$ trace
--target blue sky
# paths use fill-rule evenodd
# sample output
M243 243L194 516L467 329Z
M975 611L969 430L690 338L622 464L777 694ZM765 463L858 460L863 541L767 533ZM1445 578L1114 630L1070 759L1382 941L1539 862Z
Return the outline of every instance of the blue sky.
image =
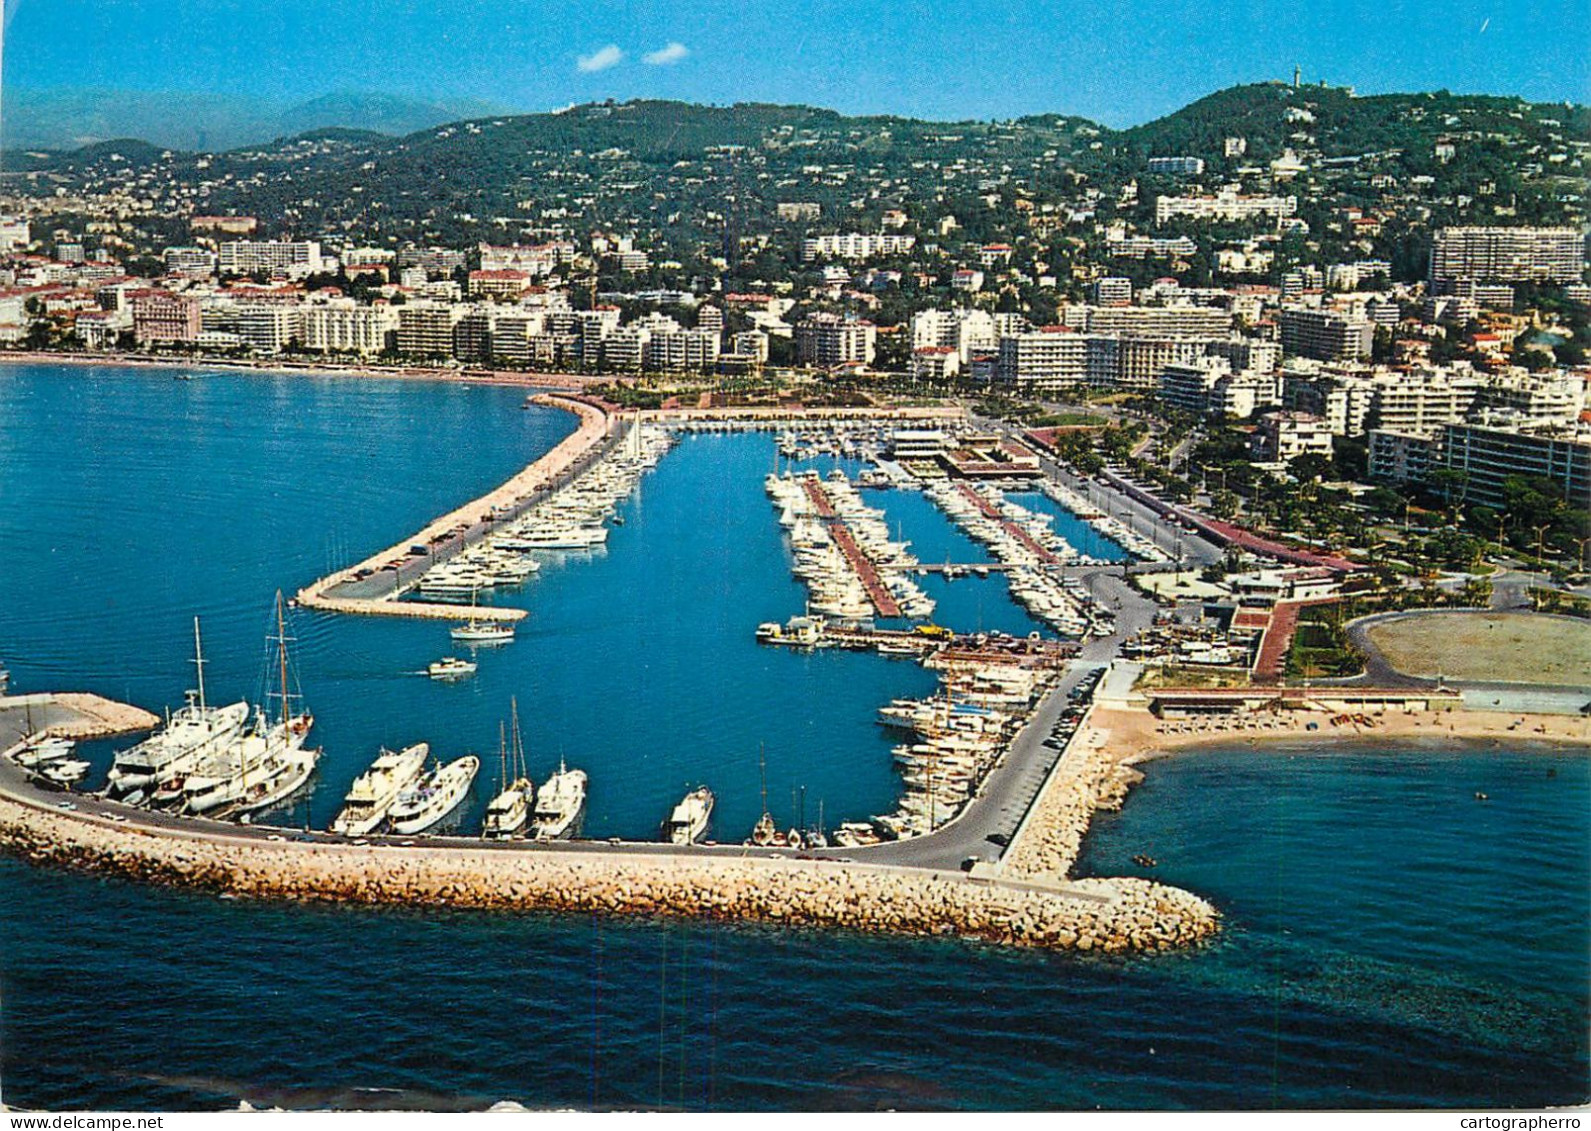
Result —
M1355 85L1361 92L1434 89L1520 95L1540 101L1591 101L1591 33L1586 0L1518 2L1372 0L1158 0L1023 2L1019 0L848 0L687 0L649 3L593 0L6 0L10 20L4 51L4 82L12 89L75 87L225 92L298 100L338 89L477 98L532 112L602 98L664 97L722 104L742 100L808 103L852 113L895 113L934 118L992 118L1050 111L1079 114L1116 126L1152 119L1222 86L1289 76L1296 61L1308 79Z

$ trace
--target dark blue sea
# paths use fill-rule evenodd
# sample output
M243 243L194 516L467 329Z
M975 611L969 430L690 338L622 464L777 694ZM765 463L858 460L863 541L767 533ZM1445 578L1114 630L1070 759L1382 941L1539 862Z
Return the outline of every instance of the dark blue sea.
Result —
M1227 917L1221 940L1195 953L1132 960L1018 953L983 945L676 923L251 904L0 862L0 1100L17 1107L158 1109L236 1106L470 1108L510 1099L532 1106L715 1109L1223 1108L1525 1106L1585 1101L1591 940L1591 778L1583 749L1407 747L1208 751L1153 763L1123 811L1095 824L1081 870L1120 875L1146 852L1158 877L1208 895ZM203 618L211 699L258 696L271 597L391 543L501 480L570 431L565 414L520 408L521 389L199 371L192 382L134 369L0 366L0 649L19 691L86 689L163 710L190 685L192 616ZM516 696L537 781L563 757L592 775L587 835L651 836L675 800L700 781L716 791L715 836L739 840L759 812L759 749L776 815L835 823L888 809L897 791L876 707L934 686L916 665L874 656L759 649L754 626L802 610L761 476L774 464L772 439L757 435L689 437L643 482L601 554L548 556L542 574L503 599L531 610L515 644L482 654L475 680L443 686L412 674L453 648L442 624L295 615L295 660L324 760L309 801L272 819L322 826L377 747L427 740L440 755L486 754L468 832L490 786L499 726ZM943 624L1026 633L1037 629L994 578L927 579ZM981 557L920 495L872 494L928 562ZM1115 553L1063 519L1056 526L1092 554Z

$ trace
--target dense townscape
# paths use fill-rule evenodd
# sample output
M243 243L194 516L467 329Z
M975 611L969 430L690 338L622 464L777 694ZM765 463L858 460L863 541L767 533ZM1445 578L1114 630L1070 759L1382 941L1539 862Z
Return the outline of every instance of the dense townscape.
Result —
M158 620L179 607L194 687L174 710L153 678L96 675L94 617L16 617L0 670L0 855L238 899L552 913L538 931L591 921L599 980L607 916L679 919L923 936L1121 956L1113 997L1160 952L1195 949L1224 995L1231 953L1261 972L1257 1027L1274 1043L1306 1025L1290 984L1316 978L1345 1026L1373 1028L1340 1002L1369 969L1246 954L1262 918L1215 871L1258 838L1231 797L1282 794L1261 749L1313 762L1294 809L1398 847L1338 851L1300 903L1317 908L1372 874L1396 917L1414 884L1489 890L1501 881L1380 858L1448 822L1462 863L1510 848L1535 789L1548 831L1570 829L1591 715L1583 660L1591 633L1591 239L1585 193L1591 122L1587 107L1445 92L1368 96L1292 75L1216 92L1162 119L1121 131L1068 115L944 123L768 104L584 103L546 114L468 117L393 135L332 125L234 149L169 149L134 139L4 153L0 167L0 400L25 440L0 468L22 484L70 470L21 531L16 595L117 608L91 555L107 548L160 577ZM1230 759L1176 798L1219 813L1224 840L1112 821L1153 759L1197 749ZM267 577L274 591L257 697L236 697L237 621ZM1279 899L1312 834L1284 830L1262 845L1266 899ZM1328 769L1362 790L1391 775L1381 759L1408 783L1332 808ZM1540 1046L1580 1071L1553 997ZM157 506L173 561L152 564L139 543ZM1377 913L1345 898L1329 912L1356 931ZM99 682L79 692L37 687L69 669ZM310 495L282 550L272 517ZM1403 998L1422 1041L1438 1009ZM109 492L149 495L123 514Z
M1176 498L1197 475L1218 514L1266 510L1267 475L1360 485L1344 499L1394 517L1408 502L1449 511L1471 535L1444 540L1451 565L1475 556L1479 536L1573 556L1591 493L1591 458L1584 421L1587 325L1583 175L1591 135L1583 108L1449 94L1366 97L1295 80L1229 89L1152 124L1119 133L1063 116L952 125L756 105L724 109L643 102L578 106L557 114L460 122L400 138L332 129L230 153L177 153L130 141L14 157L5 182L0 337L14 348L511 369L617 376L634 403L658 405L671 390L745 396L793 382L983 396L989 411L1040 424L1108 424L1136 411L1172 433L1154 473Z

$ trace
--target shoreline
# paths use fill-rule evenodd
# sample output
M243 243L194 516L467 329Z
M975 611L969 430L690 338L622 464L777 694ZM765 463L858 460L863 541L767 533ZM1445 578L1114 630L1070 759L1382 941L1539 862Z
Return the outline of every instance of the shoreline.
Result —
M190 359L139 354L0 350L0 364L67 364L88 367L119 367L157 370L210 368L238 372L252 372L272 375L364 378L504 385L582 391L590 385L608 383L623 375L593 375L480 369L472 370L420 365L383 366L366 363L338 364L324 360L308 361L302 364L274 360L195 357Z
M1140 767L1185 751L1251 745L1257 752L1294 750L1312 741L1323 755L1335 744L1357 749L1382 748L1401 742L1473 747L1484 742L1575 748L1591 755L1591 717L1467 710L1391 712L1369 715L1377 725L1332 725L1333 712L1299 709L1266 721L1283 725L1195 726L1160 720L1145 707L1097 704L1091 707L996 868L1000 874L1076 883L1072 873L1096 811L1120 811L1145 773Z
M79 796L72 810L62 809L66 794L28 796L13 782L15 770L0 771L0 848L25 861L238 897L305 902L653 916L851 930L898 935L963 937L1003 945L1113 953L1169 951L1197 944L1218 930L1218 913L1206 901L1180 889L1133 877L1081 880L1065 886L992 882L962 873L738 850L728 852L637 846L630 852L610 845L494 847L477 840L427 838L406 844L287 838L269 826L239 827L195 820L178 829L140 822L137 813Z

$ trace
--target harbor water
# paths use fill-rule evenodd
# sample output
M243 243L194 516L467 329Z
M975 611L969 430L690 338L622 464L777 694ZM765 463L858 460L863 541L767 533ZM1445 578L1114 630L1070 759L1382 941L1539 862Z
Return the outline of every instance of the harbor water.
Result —
M1019 953L964 943L629 920L259 905L0 862L0 1100L21 1107L463 1107L513 1100L532 1106L731 1108L1066 1108L1535 1105L1587 1097L1588 772L1583 753L1497 749L1256 752L1248 748L1167 759L1089 838L1083 870L1130 873L1135 853L1157 858L1156 876L1212 897L1228 916L1221 941L1193 954L1134 960ZM802 598L761 480L774 461L769 434L688 436L641 484L601 553L551 555L523 589L496 598L530 610L513 645L478 652L474 679L441 685L414 674L454 646L443 623L296 614L294 656L324 758L309 800L267 819L323 827L377 747L427 740L444 759L477 751L486 764L461 827L473 831L496 769L497 729L516 697L537 782L563 757L591 774L587 836L649 837L685 791L705 782L718 796L712 835L738 841L759 813L759 749L766 753L769 806L781 822L859 819L892 807L898 787L876 708L935 685L914 663L868 655L758 647L754 626L801 612ZM519 409L523 389L198 371L191 382L133 368L0 367L0 648L19 690L92 690L160 711L191 686L191 616L203 618L211 701L258 698L270 598L389 544L506 478L573 428L565 413ZM924 581L943 623L959 629L1035 630L995 575ZM867 492L926 563L982 561L982 552L916 493Z

